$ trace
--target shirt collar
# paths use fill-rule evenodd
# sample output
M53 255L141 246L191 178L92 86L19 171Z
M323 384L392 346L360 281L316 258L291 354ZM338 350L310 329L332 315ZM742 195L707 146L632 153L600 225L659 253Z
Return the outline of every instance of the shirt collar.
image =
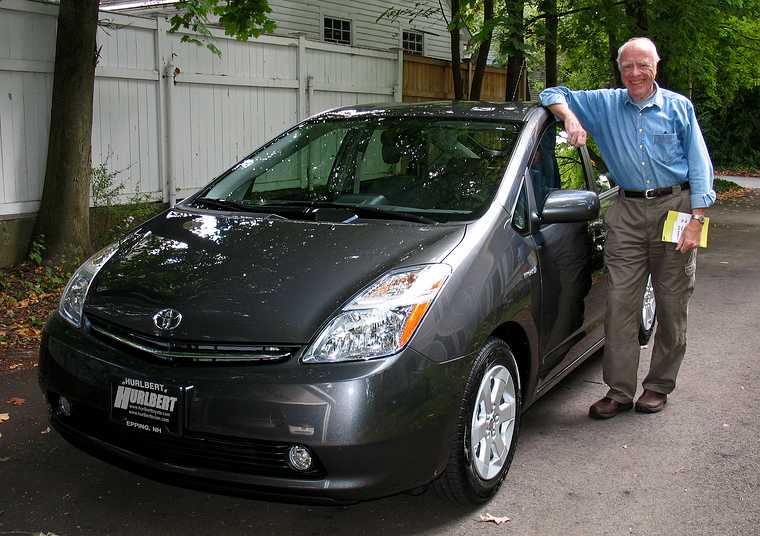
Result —
M636 102L630 98L630 96L626 89L626 102L631 104L643 110L651 105L657 106L658 108L663 109L664 99L662 92L659 87L656 81L653 82L655 90L653 94L645 100L640 102Z

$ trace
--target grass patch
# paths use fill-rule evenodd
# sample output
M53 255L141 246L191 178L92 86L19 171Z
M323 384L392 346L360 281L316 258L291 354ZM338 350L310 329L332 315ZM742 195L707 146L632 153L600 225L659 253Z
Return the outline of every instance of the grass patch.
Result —
M724 200L740 198L746 196L751 190L743 187L732 181L716 178L714 181L713 186L719 200Z

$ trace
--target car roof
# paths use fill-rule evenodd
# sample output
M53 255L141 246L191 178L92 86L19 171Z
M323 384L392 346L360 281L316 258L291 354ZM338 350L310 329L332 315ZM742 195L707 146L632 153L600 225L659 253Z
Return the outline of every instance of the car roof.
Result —
M506 120L524 122L529 112L539 106L536 102L491 102L469 101L436 101L434 102L404 103L386 103L350 106L333 109L319 114L314 118L352 118L366 115L376 117L441 117L457 119Z

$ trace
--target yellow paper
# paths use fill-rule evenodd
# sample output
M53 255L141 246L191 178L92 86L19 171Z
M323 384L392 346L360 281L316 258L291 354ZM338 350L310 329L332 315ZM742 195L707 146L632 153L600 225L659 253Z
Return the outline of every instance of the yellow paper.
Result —
M662 240L668 242L678 243L684 229L688 224L691 219L691 214L674 211L669 211L663 227ZM707 248L707 242L709 223L710 219L706 217L702 228L699 247Z

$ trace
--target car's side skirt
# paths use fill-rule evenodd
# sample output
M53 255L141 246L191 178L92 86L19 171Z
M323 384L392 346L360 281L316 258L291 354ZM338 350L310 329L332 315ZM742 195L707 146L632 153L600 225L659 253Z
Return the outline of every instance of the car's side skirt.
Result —
M604 346L606 339L607 338L603 337L580 356L551 378L543 381L537 389L535 396L531 402L531 404L541 397L570 373L588 358Z

